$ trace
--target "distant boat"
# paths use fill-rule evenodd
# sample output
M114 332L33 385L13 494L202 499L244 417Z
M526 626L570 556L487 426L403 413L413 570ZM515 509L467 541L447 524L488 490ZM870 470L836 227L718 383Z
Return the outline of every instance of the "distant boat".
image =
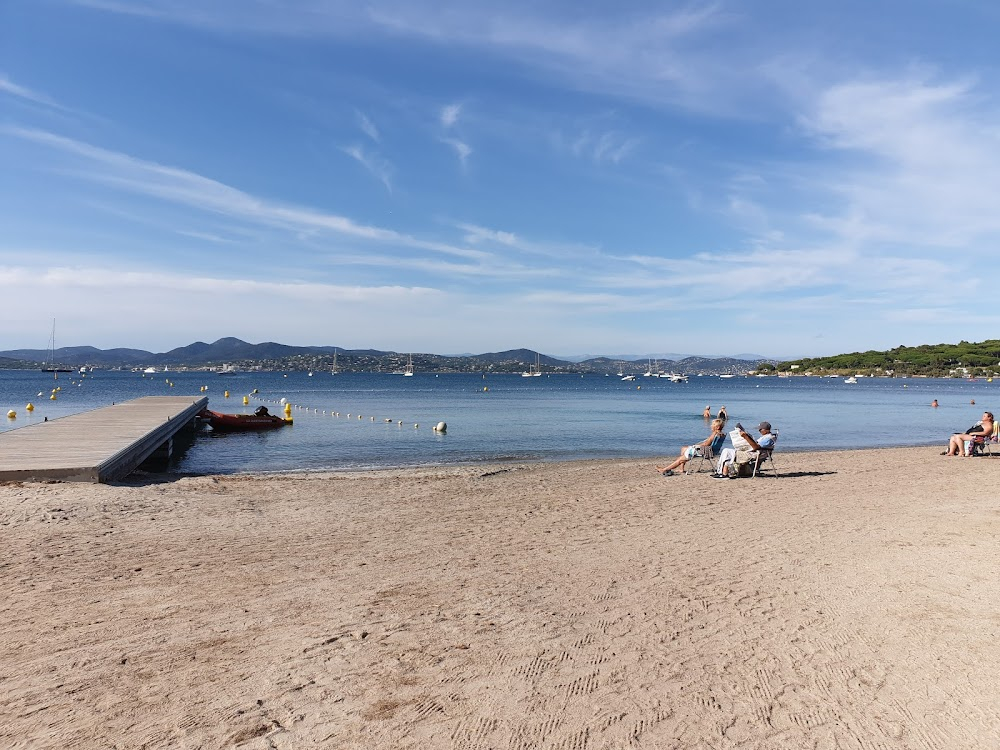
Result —
M157 371L155 367L148 367L143 370L143 374L156 374Z
M849 377L844 380L845 385L846 384L855 384L858 382L856 377Z
M668 375L661 375L661 377L668 377L671 382L688 382L688 376L681 374L676 373L672 373Z
M632 381L636 380L636 376L633 374L629 374L624 376L620 379L623 381Z
M234 375L239 374L235 367L230 364L226 363L217 371L217 375Z
M43 364L41 371L54 373L65 372L72 372L71 368L60 367L55 364L55 320L53 318L52 331L46 356L46 360Z
M540 355L536 352L536 363L533 365L529 365L529 370L521 374L522 377L541 377L540 364Z
M337 350L335 349L334 357L331 372L332 375L338 375L337 362Z
M733 374L721 374L719 377L722 379L728 379L733 378L736 376Z
M404 372L403 371L403 375L409 377L414 375L414 369L412 361L412 355L410 353L408 363Z

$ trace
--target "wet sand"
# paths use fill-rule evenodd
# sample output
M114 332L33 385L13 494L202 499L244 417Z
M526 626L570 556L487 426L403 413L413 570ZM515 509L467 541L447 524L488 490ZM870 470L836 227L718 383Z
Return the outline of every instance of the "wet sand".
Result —
M1000 459L941 458L935 448L843 452L774 454L781 477L719 481L703 475L659 477L650 461L604 461L346 474L140 479L118 485L0 484L0 567L5 593L0 623L0 748L408 748L597 750L607 748L925 748L1000 747L1000 612L1000 504L994 492Z

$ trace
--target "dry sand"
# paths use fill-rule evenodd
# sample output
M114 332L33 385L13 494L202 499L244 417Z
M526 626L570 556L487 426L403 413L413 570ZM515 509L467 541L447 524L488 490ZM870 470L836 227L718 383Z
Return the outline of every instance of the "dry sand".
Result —
M999 503L994 493L1000 461L939 457L933 448L846 452L775 454L782 477L719 481L704 475L661 478L647 461L611 461L316 476L203 477L112 486L53 484L0 486L0 571L5 592L0 627L0 748L409 748L597 750L603 748L855 748L864 750L1000 747Z

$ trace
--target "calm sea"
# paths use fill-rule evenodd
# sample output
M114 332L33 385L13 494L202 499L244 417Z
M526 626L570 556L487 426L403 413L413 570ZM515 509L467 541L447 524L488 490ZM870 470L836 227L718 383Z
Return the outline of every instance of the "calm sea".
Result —
M412 377L386 374L248 373L226 376L203 373L159 373L155 375L100 370L86 376L0 370L0 408L18 412L14 421L0 415L0 432L148 395L207 395L216 411L249 412L262 403L278 414L282 397L293 405L294 426L264 433L216 434L202 430L173 463L173 471L188 473L349 469L469 463L676 455L681 445L703 438L709 432L701 415L705 406L726 406L731 419L750 427L766 419L780 431L780 450L800 450L944 444L947 436L976 422L984 411L1000 408L1000 382L941 379L863 379L848 385L841 379L692 377L687 384L649 377L623 383L617 377L557 375L527 378L516 375L417 374ZM431 427L442 420L448 424L447 434L434 433ZM24 408L29 401L37 407L31 416ZM245 408L241 399L256 390ZM941 407L928 406L936 397ZM57 386L56 401L48 398Z

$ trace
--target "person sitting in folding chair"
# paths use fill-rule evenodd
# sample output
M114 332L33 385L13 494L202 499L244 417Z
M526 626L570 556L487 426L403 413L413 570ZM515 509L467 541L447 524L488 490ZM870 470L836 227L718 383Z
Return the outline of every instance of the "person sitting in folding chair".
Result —
M991 412L985 411L981 421L963 433L955 433L950 437L948 449L940 454L947 456L960 455L973 456L970 443L977 438L992 433L994 428L994 418Z
M739 467L750 464L758 460L760 451L773 449L776 439L769 422L763 421L756 428L761 435L760 439L755 439L743 429L741 424L737 423L735 432L737 432L742 439L741 443L733 448L727 448L722 451L714 477L727 479L742 475Z
M656 470L666 477L674 474L674 468L683 471L684 467L689 460L710 452L713 444L718 446L725 439L724 426L724 421L720 419L714 419L711 423L711 434L704 440L697 444L689 446L683 446L679 457L667 467L656 466Z

